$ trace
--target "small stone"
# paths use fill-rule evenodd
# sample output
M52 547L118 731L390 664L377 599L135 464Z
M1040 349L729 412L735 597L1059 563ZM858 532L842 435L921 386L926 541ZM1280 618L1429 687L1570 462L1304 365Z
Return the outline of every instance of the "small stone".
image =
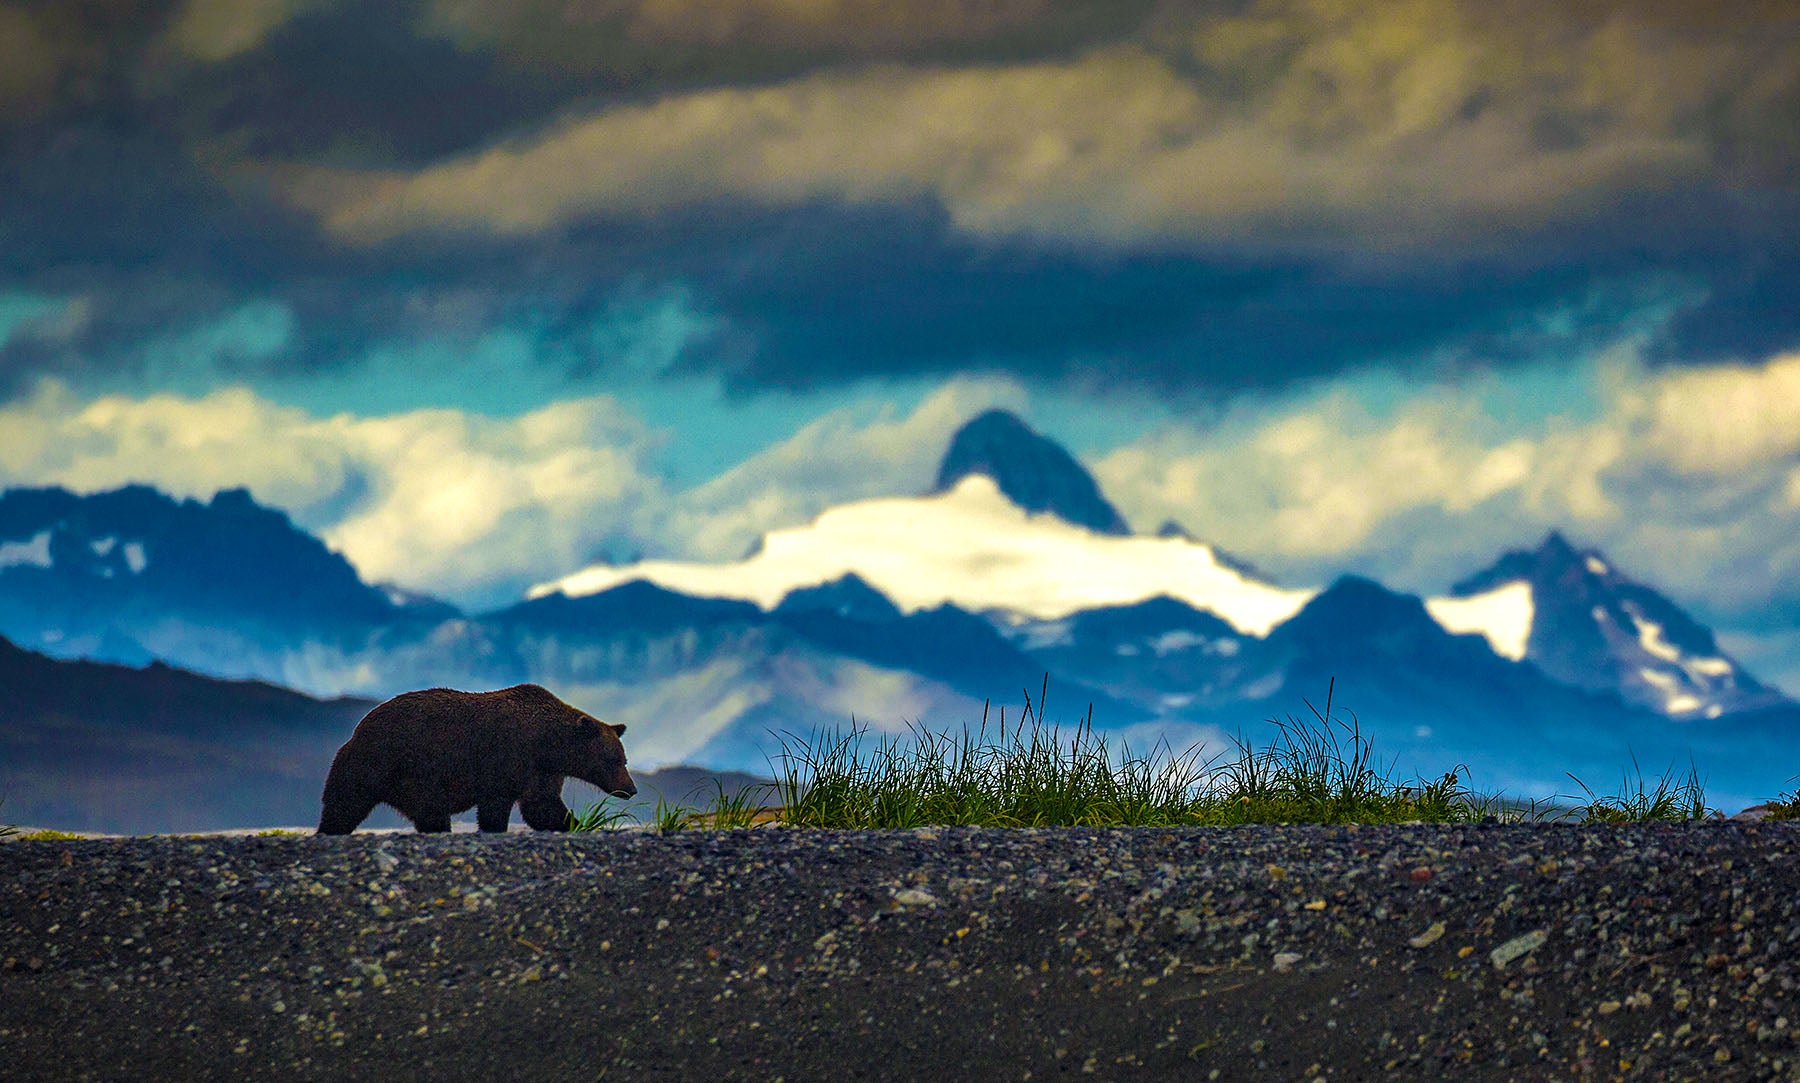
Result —
M1444 922L1435 922L1419 935L1409 938L1408 943L1413 949L1419 949L1429 946L1443 937L1446 931L1446 926Z
M1598 1005L1597 1010L1598 1014L1605 1016L1615 1013L1622 1007L1621 1002L1614 1000L1605 1001Z
M906 888L895 893L893 897L896 902L904 906L935 906L939 900L929 892L918 888Z
M1275 954L1273 961L1275 969L1279 972L1286 972L1301 960L1302 956L1298 953L1284 952Z
M1495 969L1502 969L1512 961L1537 949L1547 940L1547 930L1538 929L1508 940L1490 952L1490 959Z

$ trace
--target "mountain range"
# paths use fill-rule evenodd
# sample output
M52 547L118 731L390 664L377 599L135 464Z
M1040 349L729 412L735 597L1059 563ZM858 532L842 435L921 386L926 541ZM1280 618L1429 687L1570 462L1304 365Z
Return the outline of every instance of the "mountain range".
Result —
M270 681L314 696L378 698L419 686L491 687L534 679L605 718L632 723L633 761L765 772L785 742L856 720L883 729L976 722L987 704L1018 704L1048 676L1055 708L1134 742L1221 743L1232 732L1258 740L1260 722L1321 705L1327 690L1402 773L1432 776L1465 764L1479 785L1532 794L1568 789L1567 771L1604 786L1635 757L1649 775L1695 760L1717 802L1746 804L1787 790L1800 737L1800 706L1740 669L1705 628L1661 594L1554 532L1534 548L1506 553L1438 597L1422 599L1352 576L1316 590L1280 586L1177 529L1134 535L1076 459L1012 415L994 410L972 420L952 439L931 492L841 504L804 526L775 531L745 560L722 565L660 560L577 569L502 610L471 615L432 597L363 581L346 559L240 489L182 502L142 486L83 496L56 489L13 489L0 496L0 636L56 659L183 667L211 677ZM82 758L65 740L55 755Z

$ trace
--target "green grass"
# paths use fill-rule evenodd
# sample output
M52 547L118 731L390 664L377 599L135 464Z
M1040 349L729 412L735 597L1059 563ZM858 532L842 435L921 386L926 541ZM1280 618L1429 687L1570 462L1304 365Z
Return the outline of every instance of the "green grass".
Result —
M1661 776L1652 790L1645 790L1643 776L1634 755L1631 772L1622 777L1620 790L1612 796L1597 797L1585 783L1573 774L1568 775L1582 790L1587 800L1577 805L1573 812L1574 817L1584 822L1612 824L1702 819L1719 813L1706 805L1703 782L1692 763L1686 778L1677 778L1672 767Z
M1087 716L1070 733L1042 722L1042 701L1027 704L1010 729L1003 714L993 730L985 713L981 725L952 733L911 726L905 734L875 736L858 726L784 738L777 776L788 822L799 826L893 828L933 825L1028 826L1139 826L1440 821L1473 821L1488 815L1518 815L1517 807L1475 795L1462 786L1460 769L1431 782L1397 783L1376 768L1372 748L1355 720L1333 709L1329 693L1323 710L1308 703L1311 719L1273 720L1275 739L1260 748L1239 735L1231 758L1204 758L1198 745L1178 754L1164 742L1139 755L1124 742L1115 750Z
M753 795L771 790L772 786L753 786L734 794L726 794L722 784L714 780L714 793L710 804L703 806L669 802L660 794L647 822L660 832L667 833L700 828L715 829L746 828L768 820L761 815L763 807ZM589 806L580 812L571 812L571 831L594 831L614 828L636 820L633 804L608 808L603 798L601 803Z
M1800 790L1784 794L1776 800L1770 803L1770 808L1766 819L1772 821L1800 820ZM1790 779L1790 783L1796 780Z
M781 822L798 827L868 829L959 825L1000 827L1434 823L1563 821L1608 824L1695 820L1720 815L1706 804L1703 781L1692 766L1684 777L1668 771L1648 787L1634 759L1617 792L1600 796L1571 773L1582 793L1526 802L1471 790L1462 764L1433 780L1395 781L1392 764L1378 761L1354 714L1335 706L1330 685L1322 708L1303 700L1307 714L1268 720L1274 735L1260 746L1237 734L1228 750L1204 759L1199 745L1178 753L1163 741L1141 754L1122 741L1115 746L1093 727L1091 710L1072 730L1043 722L1043 695L1030 699L1009 726L1004 708L993 725L985 708L979 726L937 731L915 723L899 734L877 734L859 723L782 736L774 764ZM660 831L751 826L759 807L748 792L727 796L720 788L709 811L659 802L651 821ZM605 813L596 805L577 817L577 829L612 826L631 817L625 808ZM1800 818L1800 795L1789 795L1772 818Z

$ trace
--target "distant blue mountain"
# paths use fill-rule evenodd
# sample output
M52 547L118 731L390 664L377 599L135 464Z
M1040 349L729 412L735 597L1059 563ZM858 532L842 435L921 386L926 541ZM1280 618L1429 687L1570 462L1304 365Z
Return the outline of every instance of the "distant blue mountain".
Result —
M1582 689L1618 692L1632 702L1672 716L1704 719L1780 706L1788 702L1779 692L1762 685L1722 652L1712 632L1659 592L1626 576L1597 550L1578 550L1559 533L1551 532L1535 550L1508 551L1487 569L1453 585L1452 595L1472 596L1515 583L1528 585L1534 611L1525 657L1557 681Z
M691 597L643 580L634 580L605 591L572 598L560 593L548 594L480 617L482 625L492 628L524 627L538 630L610 635L624 632L657 634L679 629L734 623L759 623L765 615L756 605L738 600Z
M12 489L0 495L0 633L59 655L77 654L136 663L164 653L159 643L173 622L233 632L260 642L283 643L311 638L359 637L368 628L403 620L439 620L454 609L443 605L398 604L386 591L363 582L348 561L274 509L259 506L243 489L222 490L209 502L177 500L148 487L135 485L83 497L60 488Z
M6 821L78 830L125 832L186 831L316 822L323 779L331 757L373 702L359 699L318 699L262 682L216 680L156 663L143 667L54 659L0 640L0 796Z
M1105 534L1124 535L1131 533L1124 519L1102 494L1090 475L1063 447L1037 434L1012 413L996 409L983 413L965 424L954 436L941 464L933 492L945 492L969 474L983 474L993 479L1003 494L1026 511L1053 513L1067 521Z
M836 580L818 586L794 590L784 597L775 610L777 616L796 617L804 614L825 613L847 620L876 623L901 620L903 614L884 594L853 573L849 573Z

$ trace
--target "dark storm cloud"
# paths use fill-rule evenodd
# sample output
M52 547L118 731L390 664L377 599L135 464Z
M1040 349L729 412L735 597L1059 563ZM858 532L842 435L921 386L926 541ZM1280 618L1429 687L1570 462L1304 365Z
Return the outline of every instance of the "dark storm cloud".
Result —
M1605 340L1661 289L1681 300L1654 348L1681 361L1764 353L1800 342L1800 29L1790 5L1359 3L1160 5L1001 0L989 4L658 0L361 5L324 0L0 6L0 292L68 302L0 346L0 393L16 393L38 375L143 369L146 341L180 341L238 313L278 313L254 350L217 353L226 373L351 365L373 345L426 337L473 340L496 326L528 329L540 363L575 376L605 374L594 331L623 293L679 289L716 324L682 359L743 391L984 368L1027 376L1208 395L1291 383L1407 357L1494 362Z

